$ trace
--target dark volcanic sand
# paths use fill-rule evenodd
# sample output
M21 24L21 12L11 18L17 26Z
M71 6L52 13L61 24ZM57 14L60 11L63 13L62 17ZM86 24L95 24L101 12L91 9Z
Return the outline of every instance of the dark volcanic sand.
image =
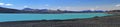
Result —
M84 19L75 19L61 20L41 20L27 21L21 21L7 22L0 22L0 27L120 27L120 16L118 15L114 15L116 16L111 16L97 17Z

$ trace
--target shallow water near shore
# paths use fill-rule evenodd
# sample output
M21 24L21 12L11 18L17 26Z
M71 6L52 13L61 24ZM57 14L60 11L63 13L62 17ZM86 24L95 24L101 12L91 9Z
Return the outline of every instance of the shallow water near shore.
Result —
M110 15L111 14L101 13L66 13L64 14L0 14L0 22L15 21L19 21L30 20L48 20L61 19L69 19L82 18L82 19L85 18L91 18L97 16L101 17L104 16Z

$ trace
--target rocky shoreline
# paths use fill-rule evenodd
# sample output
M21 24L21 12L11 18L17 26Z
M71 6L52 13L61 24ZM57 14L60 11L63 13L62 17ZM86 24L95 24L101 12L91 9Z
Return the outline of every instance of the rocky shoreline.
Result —
M0 27L120 27L120 22L119 18L120 20L120 15L111 15L113 16L108 16L100 17L96 17L83 19L74 19L60 20L38 20L24 21L20 21L6 22L0 22Z

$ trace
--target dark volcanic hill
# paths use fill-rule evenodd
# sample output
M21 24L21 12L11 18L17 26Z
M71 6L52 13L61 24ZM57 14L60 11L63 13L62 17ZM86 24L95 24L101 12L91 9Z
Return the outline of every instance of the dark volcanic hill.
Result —
M28 11L20 10L8 8L0 7L0 13L34 13L30 11Z
M20 10L12 9L8 8L0 7L0 13L16 13L20 12Z

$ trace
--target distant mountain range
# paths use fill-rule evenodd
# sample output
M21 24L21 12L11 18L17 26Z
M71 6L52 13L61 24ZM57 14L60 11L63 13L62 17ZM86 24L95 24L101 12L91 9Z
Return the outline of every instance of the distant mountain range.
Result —
M0 13L18 13L22 11L14 9L6 8L0 7Z
M37 9L25 8L22 10L13 9L9 8L0 7L0 13L94 13L101 12L99 13L104 12L106 12L101 10L97 11L92 11L88 10L80 11L72 11L64 10L64 11L59 9L55 10L42 9L40 10L41 9Z

